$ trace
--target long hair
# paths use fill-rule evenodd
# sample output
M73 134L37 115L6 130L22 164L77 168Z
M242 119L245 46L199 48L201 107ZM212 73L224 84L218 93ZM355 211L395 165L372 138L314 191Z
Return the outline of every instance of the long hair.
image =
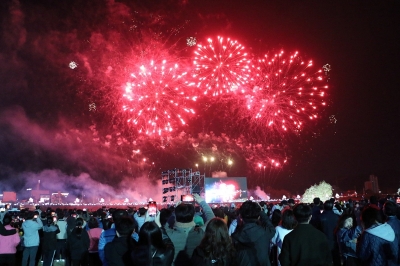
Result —
M153 253L159 250L165 250L166 248L162 238L162 234L161 230L155 222L148 221L143 224L139 232L139 238L138 245L135 246L135 250L131 253L134 261L134 265L142 266L143 265L151 265Z
M151 245L159 249L164 248L165 246L162 239L162 234L161 230L155 222L145 222L142 226L139 232L139 240L138 244L140 245L147 246L151 246Z
M199 246L203 250L205 255L207 259L213 259L218 260L217 265L226 265L227 261L231 261L234 256L235 249L234 248L230 237L228 233L228 229L226 224L222 218L218 218L211 219L206 228L205 234Z
M337 225L334 230L334 234L336 235L338 231L342 228L348 228L348 229L354 226L354 223L353 216L349 214L344 214L339 217Z

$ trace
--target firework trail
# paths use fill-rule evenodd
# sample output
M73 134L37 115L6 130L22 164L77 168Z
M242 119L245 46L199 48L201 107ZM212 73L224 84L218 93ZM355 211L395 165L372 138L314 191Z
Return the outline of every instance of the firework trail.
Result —
M125 103L123 106L123 110L128 116L127 122L131 124L139 133L143 133L147 135L160 135L174 131L179 126L186 124L185 117L195 113L193 109L189 106L189 102L196 101L196 96L191 97L186 94L187 90L191 85L186 78L187 73L180 70L177 64L168 63L164 60L160 62L151 61L149 64L141 66L138 72L131 74L131 81L126 83L124 97Z
M194 59L195 72L194 77L197 81L196 87L204 90L204 94L210 94L213 96L239 91L244 89L244 85L248 83L250 74L250 61L247 57L247 53L244 51L244 47L236 41L234 41L229 38L225 39L219 36L215 43L210 37L207 45L198 44Z

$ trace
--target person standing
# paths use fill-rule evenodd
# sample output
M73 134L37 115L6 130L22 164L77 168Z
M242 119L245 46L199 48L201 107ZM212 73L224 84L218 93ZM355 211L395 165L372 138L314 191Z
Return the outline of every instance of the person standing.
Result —
M240 260L245 257L250 257L255 261L250 264L257 263L254 265L266 266L270 266L269 251L270 241L274 236L276 231L273 225L267 215L256 202L246 201L241 206L239 212L241 218L243 222L243 225L238 226L232 236L232 240L237 251L237 260L241 266Z
M43 228L42 248L43 260L43 266L51 266L53 262L57 246L57 235L60 231L56 219L50 216L48 218L47 216L46 224Z
M395 233L395 237L398 245L398 256L393 265L400 265L400 221L396 216L397 213L399 208L396 203L395 203L391 201L388 201L384 204L383 209L385 216L386 214L387 219L387 223L391 226Z
M341 266L341 263L339 250L337 242L334 233L335 228L338 224L339 216L333 212L333 202L329 200L328 200L324 202L324 210L322 214L321 212L320 219L320 227L322 231L326 236L328 240L329 246L332 254L333 262L334 266Z
M97 218L95 217L91 217L88 222L88 226L89 230L87 231L89 236L90 241L89 252L89 264L90 266L94 266L101 265L102 264L99 256L98 249L99 240L100 236L103 231L103 229L99 227L99 223Z
M39 236L39 230L41 230L43 226L42 222L35 213L30 211L28 212L22 225L22 228L24 232L24 236L23 240L24 242L24 246L22 262L22 266L34 266L36 262L36 257L38 250L40 241Z
M356 266L360 265L359 259L357 257L356 251L356 247L357 239L361 233L362 229L360 226L354 227L353 217L348 214L343 214L339 219L337 227L335 229L335 233L337 240L339 250L343 264L343 266Z
M134 222L132 218L128 217L122 217L116 221L115 225L116 233L116 237L110 242L105 245L104 250L105 259L108 266L123 266L136 265L132 263L131 252L135 241L132 238L132 234L134 231Z
M139 235L139 239L138 243L134 245L133 250L131 253L132 261L133 265L142 266L152 265L153 266L171 266L174 256L174 247L172 242L165 232L164 228L160 227L154 222L148 221L143 224L140 230Z
M382 218L380 214L380 210L374 206L370 206L363 210L362 215L362 223L364 230L358 239L356 249L357 255L361 261L361 265L396 265L399 250L398 249L398 244L395 237L395 233L392 227L387 223L382 223Z
M272 254L274 259L277 263L276 264L280 266L280 264L278 258L281 251L283 241L286 235L290 232L296 227L297 223L293 213L293 210L289 209L288 209L284 211L282 215L282 219L279 225L275 228L276 230L275 236L272 238L271 243L275 245L277 247L276 250L276 254Z
M293 212L298 224L291 232L286 235L283 241L281 252L279 256L279 260L282 266L327 266L332 264L332 258L327 238L324 233L323 233L310 224L312 210L308 205L301 203L294 207Z
M220 218L213 218L207 225L206 229L205 234L199 246L196 247L191 258L191 264L194 266L201 266L210 265L227 266L235 264L235 250L232 242L230 236L229 238L228 229L226 223Z
M60 210L57 214L57 224L59 228L60 232L57 235L57 247L55 257L55 261L59 261L61 259L62 263L66 258L65 250L67 235L67 223L65 219L64 218L64 213Z
M16 248L20 242L20 238L17 232L13 234L8 236L6 236L0 235L0 266L12 266L16 265L16 261L15 255L17 251ZM3 223L6 231L11 231L11 230L15 231L13 227L10 225L12 220L12 218L10 215L6 214L3 219Z
M80 266L87 265L88 250L89 248L90 242L88 234L86 230L84 230L84 223L82 218L77 218L76 220L75 227L72 231L68 236L67 241L67 245L66 245L68 256L71 261L71 266Z

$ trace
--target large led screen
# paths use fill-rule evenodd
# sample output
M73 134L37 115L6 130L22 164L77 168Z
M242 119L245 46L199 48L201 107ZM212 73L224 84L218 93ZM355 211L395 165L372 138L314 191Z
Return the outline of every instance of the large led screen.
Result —
M248 199L247 194L247 181L246 177L238 177L230 178L226 177L224 178L205 178L204 184L205 186L205 199L207 203L212 203L235 202L242 202Z

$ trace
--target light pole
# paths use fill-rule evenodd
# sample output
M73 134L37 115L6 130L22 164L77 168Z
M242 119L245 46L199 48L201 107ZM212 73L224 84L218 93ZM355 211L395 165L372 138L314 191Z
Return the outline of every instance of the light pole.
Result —
M206 172L206 165L208 160L207 157L203 156L202 159L203 157L204 167L204 175Z

